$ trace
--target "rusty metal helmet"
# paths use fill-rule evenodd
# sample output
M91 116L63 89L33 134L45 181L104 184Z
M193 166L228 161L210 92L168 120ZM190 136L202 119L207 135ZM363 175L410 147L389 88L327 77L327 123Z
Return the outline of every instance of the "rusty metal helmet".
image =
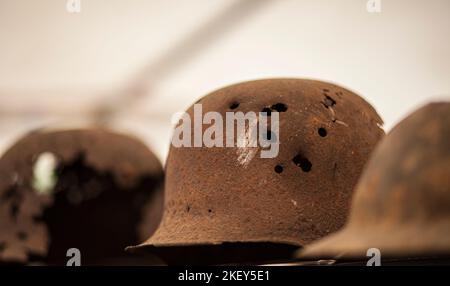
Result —
M0 263L13 263L26 264L41 263L53 265L65 264L67 260L66 251L70 248L79 248L83 265L100 264L108 264L108 258L116 259L122 255L125 246L133 241L138 242L155 230L162 216L163 199L162 184L163 177L162 166L154 154L141 142L134 138L103 129L94 128L60 131L39 130L32 132L21 139L7 151L0 160Z
M165 197L165 209L162 222L154 235L137 248L156 252L169 263L197 263L188 259L181 251L195 249L193 256L219 260L211 263L237 262L237 260L268 259L291 255L293 250L339 229L345 222L353 188L371 151L385 133L380 127L382 121L372 106L356 94L337 85L319 81L299 79L268 79L241 83L226 87L207 95L198 101L204 114L209 111L218 112L225 118L227 112L263 112L263 116L270 116L276 112L279 116L279 154L274 158L260 158L261 148L231 147L179 147L171 146L166 164ZM212 245L221 247L230 258L226 260L225 256L210 255ZM194 119L194 105L186 111ZM246 252L242 251L242 247L253 250ZM171 260L171 253L176 254L175 260ZM274 252L270 246L279 247ZM190 133L194 132L192 123ZM197 260L202 264L208 262Z
M297 255L302 258L334 258L349 259L366 257L368 249L377 248L383 257L394 258L410 257L428 255L450 254L450 103L432 103L418 110L399 123L384 139L375 150L358 184L354 197L348 223L342 230L307 247Z

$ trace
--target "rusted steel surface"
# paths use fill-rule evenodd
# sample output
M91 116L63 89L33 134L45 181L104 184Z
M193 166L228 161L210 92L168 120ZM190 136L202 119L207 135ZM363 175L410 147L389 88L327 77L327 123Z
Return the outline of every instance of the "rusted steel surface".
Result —
M6 152L0 160L0 262L9 262L25 264L37 261L49 264L63 264L66 260L66 250L72 247L80 248L83 256L83 264L104 263L106 258L122 255L124 248L132 241L138 242L152 233L159 223L162 212L163 199L162 186L163 174L161 163L145 145L136 139L102 129L81 129L65 131L35 131L22 138ZM58 162L55 172L58 180L50 193L38 193L33 184L33 168L41 153L52 153Z
M246 242L261 243L276 243L297 246L303 246L342 227L347 217L352 191L373 148L385 133L380 127L382 120L371 105L355 93L336 85L324 82L299 79L270 79L247 82L229 86L211 93L198 101L202 106L203 112L217 111L225 118L225 112L269 112L279 111L280 121L280 152L275 158L265 159L259 156L261 149L248 147L218 148L171 147L166 164L166 193L165 210L162 223L157 232L139 247L149 246L164 247ZM193 118L193 106L186 112Z
M410 115L393 128L377 148L371 158L355 192L348 224L339 232L312 245L299 253L299 257L365 257L368 248L378 248L383 257L430 257L434 255L450 255L450 218L449 214L450 198L450 103L439 102L427 105Z

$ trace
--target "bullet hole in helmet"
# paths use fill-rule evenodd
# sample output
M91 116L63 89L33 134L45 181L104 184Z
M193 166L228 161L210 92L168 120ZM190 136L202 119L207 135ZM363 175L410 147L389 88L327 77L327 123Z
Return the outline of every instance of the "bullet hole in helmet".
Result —
M17 234L17 238L22 241L23 241L27 240L28 236L27 233L20 231L22 232L18 232Z
M268 107L266 107L261 110L261 111L264 115L269 116L271 116L271 109Z
M274 169L276 173L280 174L281 173L282 173L284 168L282 168L284 167L280 165L276 165Z
M277 103L273 105L272 105L271 109L278 112L286 112L287 110L287 106L285 104L281 103Z
M190 212L190 208L191 209L189 205L187 205L186 210L186 212Z
M293 161L295 165L301 168L304 172L308 172L310 171L312 167L312 163L306 158L303 156L299 154L294 157L292 161Z
M239 107L239 103L238 102L234 102L232 103L231 103L229 108L233 110L234 109L238 108Z
M327 130L325 128L321 127L318 129L318 134L322 137L326 137L327 135Z
M325 98L323 103L327 108L330 107L334 106L336 103L336 101L331 97L327 95L325 95Z
M211 213L212 211L212 209L208 209L208 213Z

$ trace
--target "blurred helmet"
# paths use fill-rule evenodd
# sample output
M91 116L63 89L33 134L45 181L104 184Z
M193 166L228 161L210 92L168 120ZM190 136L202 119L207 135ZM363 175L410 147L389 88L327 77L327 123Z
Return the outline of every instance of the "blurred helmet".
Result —
M64 131L35 131L21 139L3 155L0 162L0 263L16 263L25 264L39 262L50 264L63 264L67 261L66 252L69 248L79 248L83 265L89 264L104 263L108 257L116 257L122 255L124 247L133 241L139 241L153 232L159 223L162 213L163 199L162 184L163 174L160 162L146 146L136 139L102 129L81 129Z
M207 263L217 258L213 263L234 262L238 260L269 259L292 254L293 249L338 230L345 222L353 188L371 151L385 133L380 127L382 121L371 105L354 93L337 85L318 81L298 79L268 79L241 83L218 90L202 98L197 103L201 104L203 113L214 111L225 117L227 112L262 112L269 117L278 112L279 122L279 154L273 158L260 158L261 147L183 147L171 147L166 164L165 199L165 208L162 222L155 234L139 247L152 246L150 250L160 255L170 263L182 263L190 257L181 254L183 250L195 249L194 260L186 263ZM225 250L225 255L200 255L203 251L211 253L210 245L215 245ZM194 119L194 105L186 111ZM253 250L246 252L242 251L242 247ZM176 255L175 260L171 260L172 253ZM195 133L192 124L190 132ZM208 260L195 260L201 257ZM237 135L236 141L242 139Z
M354 197L348 223L342 230L308 247L299 253L299 257L308 258L359 258L366 257L366 252L372 248L378 249L383 257L395 257L450 254L450 103L432 103L418 110L399 123L378 146L374 152L358 184Z

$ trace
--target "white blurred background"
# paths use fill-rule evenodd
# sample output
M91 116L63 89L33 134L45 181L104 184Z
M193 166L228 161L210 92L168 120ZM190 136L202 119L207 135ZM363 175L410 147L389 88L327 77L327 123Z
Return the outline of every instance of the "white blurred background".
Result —
M112 0L80 0L81 13L69 13L66 2L79 0L0 0L0 153L27 130L44 126L66 125L103 121L120 130L136 134L145 140L163 161L167 153L171 129L171 114L182 111L202 95L226 85L247 80L271 77L305 77L335 82L355 91L372 103L384 120L386 131L418 106L435 99L450 99L450 0L379 0L382 10L367 10L367 0ZM73 12L77 5L72 2L69 10Z

